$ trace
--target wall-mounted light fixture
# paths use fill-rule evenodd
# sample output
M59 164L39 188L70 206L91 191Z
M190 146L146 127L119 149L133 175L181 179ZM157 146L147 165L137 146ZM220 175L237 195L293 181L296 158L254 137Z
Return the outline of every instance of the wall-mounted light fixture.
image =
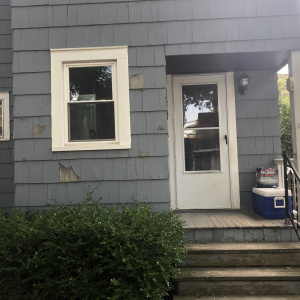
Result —
M286 87L287 89L290 93L294 91L295 82L293 77L288 77L286 83Z
M243 73L243 74L240 79L239 84L239 91L241 95L245 95L247 92L248 85L249 83L249 78L247 74Z

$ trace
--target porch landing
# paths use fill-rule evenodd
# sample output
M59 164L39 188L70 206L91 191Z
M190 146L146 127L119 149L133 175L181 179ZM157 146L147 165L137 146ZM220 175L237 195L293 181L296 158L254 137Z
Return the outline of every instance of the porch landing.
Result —
M185 227L187 230L186 237L189 242L206 243L226 243L239 242L243 243L258 242L284 242L299 241L291 225L286 225L284 219L278 219L268 220L252 212L238 212L202 211L200 212L180 212L180 219L185 221Z

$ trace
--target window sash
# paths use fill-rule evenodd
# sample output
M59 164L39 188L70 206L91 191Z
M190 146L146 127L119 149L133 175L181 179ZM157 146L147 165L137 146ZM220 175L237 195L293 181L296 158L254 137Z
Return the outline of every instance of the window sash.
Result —
M68 63L64 64L64 84L65 88L64 93L64 99L65 105L64 103L65 123L65 134L68 138L68 143L96 142L94 141L102 142L109 141L114 142L118 141L118 128L116 125L116 121L118 120L117 105L117 101L115 101L117 94L116 69L116 61L108 61L106 62L96 62L88 63L84 62L80 63ZM107 102L114 102L114 114L115 130L114 139L95 139L73 140L71 138L71 126L70 105L76 105L86 103L104 103ZM107 99L71 101L70 96L70 92L69 88L70 84L70 79L69 72L70 68L78 68L99 67L104 67L109 66L112 70L112 99L107 100Z
M68 132L69 142L96 141L116 141L115 111L114 102L110 101L111 102L81 102L82 110L73 111L73 117L77 118L77 122L83 121L81 125L72 123L71 115L72 113L72 108L76 107L77 104L73 103L68 103ZM105 120L105 117L112 113L111 120ZM103 109L108 113L102 115ZM107 103L112 105L112 107L106 106ZM72 137L72 135L78 137L77 139ZM87 138L88 135L91 138ZM107 127L107 122L109 124ZM105 122L103 122L103 118Z
M100 62L94 63L96 62L88 63L84 62L82 63L78 63L70 64L68 63L64 65L65 70L64 73L67 81L65 81L65 84L66 90L68 86L69 87L70 79L70 75L69 77L71 67L72 68L79 68L100 67L111 67L112 71L112 99L101 99L89 100L71 101L69 95L69 88L68 89L68 97L66 98L68 102L73 102L71 103L80 102L92 101L90 102L97 101L114 101L114 97L116 90L116 79L115 81L116 73L116 61L109 61L107 62Z

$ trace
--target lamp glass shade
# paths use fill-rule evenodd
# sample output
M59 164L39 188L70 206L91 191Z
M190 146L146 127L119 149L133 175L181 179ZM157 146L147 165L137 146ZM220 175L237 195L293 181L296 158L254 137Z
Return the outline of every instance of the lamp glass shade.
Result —
M244 76L246 77L243 76L240 80L240 86L243 87L247 87L248 85L248 77Z

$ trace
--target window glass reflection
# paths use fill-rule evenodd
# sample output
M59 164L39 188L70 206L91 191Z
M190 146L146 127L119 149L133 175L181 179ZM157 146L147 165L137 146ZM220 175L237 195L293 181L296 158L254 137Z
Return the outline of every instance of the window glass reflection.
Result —
M93 139L102 140L111 140L115 139L115 129L114 106L114 102L104 102L102 103L89 103L71 104L69 105L70 121L70 140L89 140Z
M220 170L220 160L219 137L219 129L199 130L196 129L192 130L184 130L184 139L185 161L185 171L195 171L216 170Z
M70 99L72 101L78 101L101 100L112 100L112 70L111 66L97 66L95 67L75 67L69 68L69 77Z
M194 128L215 127L219 127L218 110L218 103L217 84L210 84L206 85L187 85L182 87L183 107L183 122L184 128Z

